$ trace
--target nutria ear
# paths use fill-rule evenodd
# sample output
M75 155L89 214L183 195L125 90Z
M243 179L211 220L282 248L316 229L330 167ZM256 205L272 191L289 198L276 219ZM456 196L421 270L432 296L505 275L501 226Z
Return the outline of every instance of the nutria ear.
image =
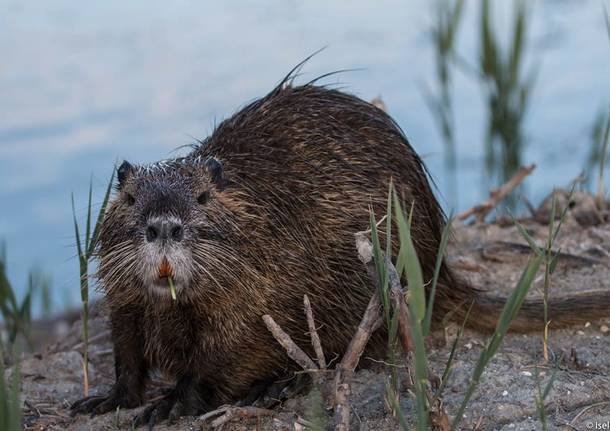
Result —
M211 181L214 183L219 190L222 190L229 185L230 185L230 181L225 178L223 169L222 165L220 161L214 157L210 157L205 160L204 164L210 176Z
M125 160L124 160L117 170L118 186L119 190L122 188L125 182L129 177L133 171L133 167L130 163Z

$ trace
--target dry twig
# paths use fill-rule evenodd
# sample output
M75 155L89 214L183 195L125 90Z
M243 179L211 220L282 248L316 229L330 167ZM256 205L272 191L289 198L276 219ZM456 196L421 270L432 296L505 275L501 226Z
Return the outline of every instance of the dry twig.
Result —
M610 404L610 401L604 401L596 403L595 403L585 407L572 419L568 425L572 425L573 424L582 416L588 411L594 408Z
M287 333L283 331L281 327L276 323L272 317L264 314L263 319L267 327L274 337L282 346L286 351L289 357L302 367L306 371L317 370L318 368L310 357L298 346L294 342Z
M380 297L377 289L371 298L360 323L341 361L336 368L334 383L334 429L344 431L349 429L349 415L350 411L349 402L350 386L349 382L372 333L381 326L382 322ZM356 236L356 246L359 258L365 265L370 276L375 274L372 252L372 246L366 237L366 232L358 232Z
M317 357L318 364L319 370L326 370L326 363L320 339L316 328L310 301L307 295L305 293L304 298L304 306L305 312L307 319L311 341Z
M400 279L398 275L395 267L391 261L387 258L387 264L392 301L395 308L399 310L398 315L398 333L402 348L405 353L412 352L414 351L414 346L409 325L409 314L406 302L405 301L402 287L400 283Z
M266 416L274 416L275 412L271 410L251 406L241 407L225 405L215 410L209 412L201 416L199 419L204 422L216 417L210 424L214 428L219 427L237 418L258 418Z
M532 165L522 167L517 171L513 177L500 187L490 191L490 198L485 202L477 205L457 215L455 219L460 221L464 221L473 215L478 222L483 222L486 216L501 202L534 170L536 166L535 164L530 164Z

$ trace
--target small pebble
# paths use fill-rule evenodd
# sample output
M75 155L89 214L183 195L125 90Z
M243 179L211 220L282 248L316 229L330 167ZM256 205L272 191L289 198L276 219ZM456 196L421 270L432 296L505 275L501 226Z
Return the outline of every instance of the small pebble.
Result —
M585 334L584 331L580 330L578 330L577 333L579 335L584 335Z
M468 350L472 349L473 346L472 343L471 344L470 342L465 345L465 346Z
M524 371L521 373L525 376L531 377L532 375L532 373L528 371Z
M586 328L590 327L591 325L591 323L590 322L586 322L584 326Z
M600 327L600 331L603 333L608 333L610 330L610 328L606 325L601 325Z
M507 396L508 395L508 391L504 390L506 391L503 391L502 396Z

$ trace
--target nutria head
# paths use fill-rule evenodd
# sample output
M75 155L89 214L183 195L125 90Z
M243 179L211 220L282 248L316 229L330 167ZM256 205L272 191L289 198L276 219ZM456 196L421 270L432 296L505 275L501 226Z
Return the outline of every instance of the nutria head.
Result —
M218 198L228 185L221 163L214 157L203 158L175 159L142 166L133 166L125 160L117 170L118 183L116 187L117 193L109 206L101 228L99 255L100 263L99 276L107 293L136 295L159 301L170 300L170 278L178 296L185 299L191 296L193 286L211 285L201 278L214 276L209 272L214 246L226 232L218 214L224 213L223 205Z

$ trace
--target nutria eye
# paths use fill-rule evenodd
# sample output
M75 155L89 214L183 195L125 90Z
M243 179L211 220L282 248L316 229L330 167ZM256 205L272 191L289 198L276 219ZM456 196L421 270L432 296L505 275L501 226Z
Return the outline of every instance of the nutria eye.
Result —
M130 194L126 194L125 199L126 203L130 206L132 206L135 202L135 198Z
M203 204L207 203L207 202L209 198L209 192L207 191L200 194L197 199L198 203L203 205Z

